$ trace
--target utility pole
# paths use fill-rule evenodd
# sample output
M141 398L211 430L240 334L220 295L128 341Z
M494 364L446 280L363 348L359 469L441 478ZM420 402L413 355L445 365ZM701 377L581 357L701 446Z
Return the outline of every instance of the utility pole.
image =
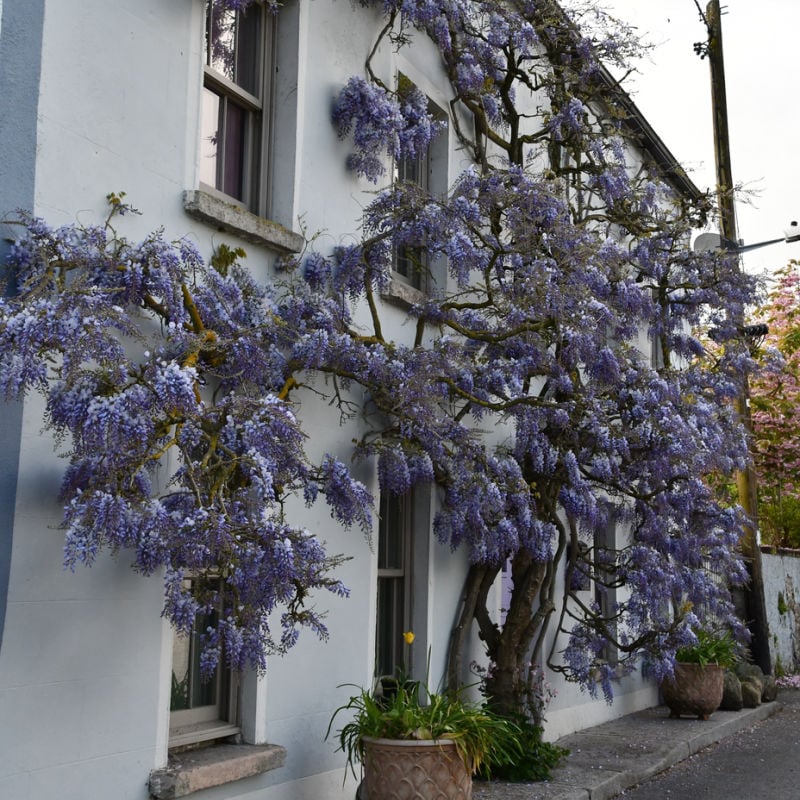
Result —
M738 246L739 241L736 224L734 190L732 175L723 52L720 1L709 0L704 18L708 32L707 53L710 65L716 171L716 181L720 219L720 232L723 241ZM752 466L748 465L746 469L736 473L739 502L750 519L741 541L741 550L748 568L750 581L744 592L746 618L752 635L751 650L754 661L766 675L771 673L770 643L765 603L761 554L757 534L757 497L755 477ZM740 392L735 402L736 411L745 426L749 441L752 441L752 427L750 415L748 378L745 374ZM739 320L740 328L745 320Z

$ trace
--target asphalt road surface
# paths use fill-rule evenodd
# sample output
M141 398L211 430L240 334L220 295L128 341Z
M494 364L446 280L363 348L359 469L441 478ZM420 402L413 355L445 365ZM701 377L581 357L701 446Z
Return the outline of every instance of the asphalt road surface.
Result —
M743 800L800 800L800 691L783 691L779 697L785 708L768 719L696 754L643 784L617 795L615 800Z

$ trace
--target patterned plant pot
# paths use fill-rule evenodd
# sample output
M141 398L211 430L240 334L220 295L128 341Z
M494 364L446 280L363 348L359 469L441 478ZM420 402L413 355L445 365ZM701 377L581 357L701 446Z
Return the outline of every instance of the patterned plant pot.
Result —
M446 739L436 740L399 740L364 737L364 787L366 800L472 800L472 778L458 752L454 742Z
M661 685L662 694L665 704L670 708L670 717L678 717L684 714L689 714L705 720L718 708L722 701L723 691L724 667L713 664L702 665L694 663L684 663L680 662L675 664L674 676L663 681Z

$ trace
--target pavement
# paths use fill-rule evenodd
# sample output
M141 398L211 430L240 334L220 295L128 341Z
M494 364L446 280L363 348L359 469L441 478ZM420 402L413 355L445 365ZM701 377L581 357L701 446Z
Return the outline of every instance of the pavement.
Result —
M716 711L705 721L685 718L671 719L665 706L650 708L561 738L556 743L570 750L570 754L554 772L550 781L533 783L511 783L500 781L474 781L473 800L607 800L663 771L706 747L754 725L781 710L780 695L777 701L736 712Z

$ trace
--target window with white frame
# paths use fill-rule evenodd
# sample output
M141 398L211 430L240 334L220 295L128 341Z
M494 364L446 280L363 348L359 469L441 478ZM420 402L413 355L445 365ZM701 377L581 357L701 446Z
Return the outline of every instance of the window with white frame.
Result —
M270 88L274 49L274 18L260 3L253 3L244 11L231 10L218 0L208 0L206 9L204 53L204 80L201 114L200 177L202 187L222 194L239 202L247 209L262 216L267 216L267 176L270 127Z
M198 613L191 634L174 632L173 637L170 703L170 727L169 746L174 747L228 737L238 733L237 716L238 679L235 673L225 665L223 656L211 677L201 675L202 634L210 627L216 625L219 612L215 609ZM209 589L221 600L222 581Z

